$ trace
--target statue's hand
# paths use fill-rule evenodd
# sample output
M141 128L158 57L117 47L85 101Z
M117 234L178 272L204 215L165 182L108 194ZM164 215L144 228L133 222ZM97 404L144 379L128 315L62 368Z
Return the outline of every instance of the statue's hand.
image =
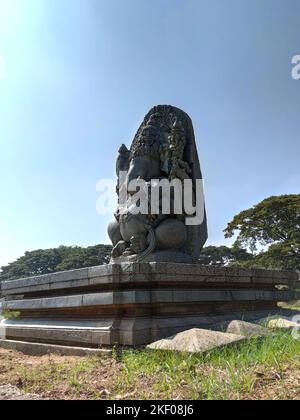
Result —
M115 247L113 248L112 253L112 257L115 258L119 257L120 256L124 253L127 248L127 244L128 245L125 241L119 241Z

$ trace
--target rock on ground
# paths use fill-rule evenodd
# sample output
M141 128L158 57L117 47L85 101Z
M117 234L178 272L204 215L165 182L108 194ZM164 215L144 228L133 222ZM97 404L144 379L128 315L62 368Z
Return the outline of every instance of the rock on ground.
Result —
M235 320L231 322L230 323L226 330L227 333L239 335L244 336L250 338L250 337L254 337L265 336L270 334L270 331L268 329L256 324L250 323L243 321L239 320Z
M300 328L300 323L294 322L287 319L281 318L277 318L279 319L273 319L269 320L268 324L268 328L273 329L285 329Z
M231 334L208 330L198 329L192 329L177 334L171 337L157 341L147 346L149 349L177 351L195 353L201 353L217 347L220 347L241 341L247 339L244 336Z
M7 385L3 386L0 386L0 400L39 400L43 398L33 394L26 394L18 389L18 388L11 385Z

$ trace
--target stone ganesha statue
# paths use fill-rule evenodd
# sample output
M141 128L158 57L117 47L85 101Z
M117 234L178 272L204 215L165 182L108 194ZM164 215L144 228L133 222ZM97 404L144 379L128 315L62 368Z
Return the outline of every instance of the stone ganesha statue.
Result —
M174 208L174 196L170 193L170 211L167 215L161 211L162 198L160 195L157 204L160 210L155 212L151 211L149 195L151 196L151 187L153 180L160 182L164 180L180 180L183 184L185 180L191 180L194 187L196 180L202 180L202 176L199 163L192 122L188 115L181 110L172 106L164 105L159 105L150 110L137 132L129 151L125 145L120 147L116 168L118 179L117 193L119 197L119 204L114 219L108 226L108 233L113 245L112 257L111 261L116 263L129 261L193 263L199 258L200 252L207 239L207 226L205 210L202 222L198 225L185 225L185 214L178 214ZM147 211L141 212L137 211L138 204L127 187L134 181L138 184L140 179L144 182L144 194L148 194ZM126 195L126 204L120 202L123 190Z

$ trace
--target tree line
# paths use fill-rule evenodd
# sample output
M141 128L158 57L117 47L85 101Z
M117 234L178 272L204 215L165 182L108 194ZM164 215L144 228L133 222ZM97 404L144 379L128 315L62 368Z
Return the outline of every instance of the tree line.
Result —
M109 263L110 255L112 248L110 245L96 245L85 248L77 246L61 246L57 248L49 249L43 249L27 252L21 257L14 262L9 264L6 266L1 268L0 281L47 274L55 272L107 264Z
M237 214L224 230L225 239L235 237L234 243L231 247L223 246L207 246L201 251L200 264L219 266L237 266L251 268L261 268L300 271L300 195L283 195L269 197L258 204ZM97 245L85 248L77 246L71 247L61 246L57 248L27 252L13 263L1 268L0 281L45 274L61 271L105 264L109 263L110 255L112 249L111 245Z

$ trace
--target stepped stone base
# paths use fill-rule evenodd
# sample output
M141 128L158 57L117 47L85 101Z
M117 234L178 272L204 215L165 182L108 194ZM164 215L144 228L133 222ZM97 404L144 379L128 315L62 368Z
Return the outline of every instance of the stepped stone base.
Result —
M35 356L40 356L48 354L55 354L65 356L77 356L81 357L88 356L97 356L110 355L112 350L106 349L98 349L88 348L69 346L55 345L40 343L25 342L21 341L13 340L0 340L0 347L5 349L18 351L28 355Z
M27 342L44 343L93 348L108 347L115 345L136 346L147 344L191 328L214 328L215 325L237 319L252 321L280 313L277 303L300 299L300 294L294 291L298 280L297 274L287 272L210 267L193 264L147 263L122 263L57 273L38 277L4 282L1 287L2 305L4 311L17 311L20 315L15 319L2 321L0 331L2 338Z

